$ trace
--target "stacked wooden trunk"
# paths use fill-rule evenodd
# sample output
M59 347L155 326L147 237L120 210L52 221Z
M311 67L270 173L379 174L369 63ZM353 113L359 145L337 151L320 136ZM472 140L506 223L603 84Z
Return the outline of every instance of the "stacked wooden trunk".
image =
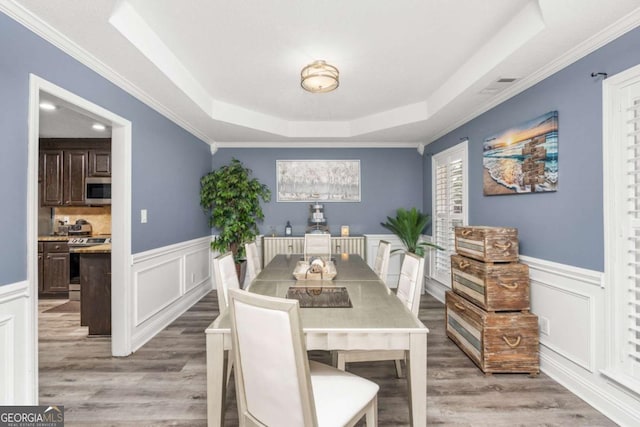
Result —
M484 373L528 373L533 376L539 374L539 337L537 316L530 313L530 295L528 266L518 262L518 244L517 229L494 227L455 227L455 246L457 254L451 255L452 290L446 293L446 333L478 366Z

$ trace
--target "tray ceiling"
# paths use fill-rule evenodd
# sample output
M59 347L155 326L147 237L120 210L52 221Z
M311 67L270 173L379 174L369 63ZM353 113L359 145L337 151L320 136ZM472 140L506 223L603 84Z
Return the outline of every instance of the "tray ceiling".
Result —
M639 0L537 0L406 0L392 1L283 0L279 1L167 0L96 0L80 2L73 0L0 0L0 10L19 20L196 135L217 146L306 146L322 142L337 146L409 146L428 143L616 37L640 24ZM325 60L340 69L340 87L334 92L319 94L306 93L300 86L300 68L317 59Z

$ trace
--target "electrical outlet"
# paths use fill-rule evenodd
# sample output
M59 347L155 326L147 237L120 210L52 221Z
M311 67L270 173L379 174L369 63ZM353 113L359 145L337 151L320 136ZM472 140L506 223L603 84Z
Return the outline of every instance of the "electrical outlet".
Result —
M144 224L145 223L147 223L147 210L145 209L141 209L140 214L140 222Z
M191 283L195 283L195 273L192 272L191 275Z
M548 318L544 317L540 317L539 319L539 323L540 333L549 336L550 334L550 322Z
M69 222L69 218L68 216L64 216L63 219L64 224L68 224Z

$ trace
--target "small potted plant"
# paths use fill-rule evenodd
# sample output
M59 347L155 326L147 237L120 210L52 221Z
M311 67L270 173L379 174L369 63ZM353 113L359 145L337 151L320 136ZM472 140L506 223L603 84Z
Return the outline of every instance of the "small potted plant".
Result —
M426 248L433 248L443 250L443 248L435 244L419 240L422 233L432 218L427 214L422 213L414 207L409 210L402 208L397 209L395 218L387 217L387 222L380 224L394 233L402 242L407 252L415 253L416 255L424 257Z
M211 244L211 248L222 253L229 251L233 253L237 266L244 257L244 244L253 241L259 233L258 223L264 219L264 215L260 202L269 202L271 198L271 190L265 185L260 183L257 178L252 177L252 171L244 166L239 160L233 158L231 162L201 177L200 203L208 218L209 226L218 229L218 235ZM243 275L238 273L241 280Z

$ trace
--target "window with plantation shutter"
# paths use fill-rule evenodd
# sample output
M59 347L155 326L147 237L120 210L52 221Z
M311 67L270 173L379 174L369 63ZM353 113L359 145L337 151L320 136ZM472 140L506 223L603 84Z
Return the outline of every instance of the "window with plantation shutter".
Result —
M454 227L467 224L467 140L452 148L432 156L432 183L433 187L432 230L434 242L446 250L438 250L433 253L432 260L431 274L433 278L450 287L450 256L454 251Z
M613 77L611 81L605 80L603 93L604 107L604 175L605 287L608 297L608 320L607 329L611 340L608 357L608 366L604 373L629 388L640 394L640 66Z

